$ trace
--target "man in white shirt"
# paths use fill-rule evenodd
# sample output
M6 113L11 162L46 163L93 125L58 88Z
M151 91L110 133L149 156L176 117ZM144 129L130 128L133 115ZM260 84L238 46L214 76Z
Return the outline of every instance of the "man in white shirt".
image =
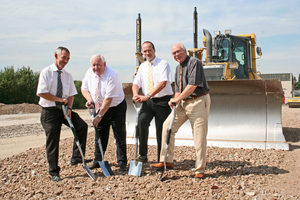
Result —
M147 162L147 155L148 147L147 143L149 134L149 128L151 120L155 117L156 132L157 144L157 156L159 162L160 158L161 145L162 133L162 127L163 123L170 113L171 111L168 102L173 95L173 91L171 86L172 80L171 70L169 65L166 61L156 57L155 54L155 48L152 42L147 41L142 44L142 52L147 61L141 64L134 80L132 88L133 96L133 101L141 103L143 102L140 112L138 122L138 129L137 133L139 138L140 145L139 146L139 152L140 156L136 160L143 162ZM143 95L138 94L140 88L142 88Z
M62 180L59 175L60 169L58 165L58 157L60 133L62 124L69 126L68 122L64 117L63 111L61 109L61 104L67 104L68 110L67 114L71 119L77 132L79 140L82 146L83 153L85 153L87 130L88 128L86 123L80 118L78 114L72 111L72 108L74 97L77 93L72 76L68 71L64 69L70 58L70 53L68 49L64 47L60 47L56 49L55 56L55 62L51 65L41 71L37 89L37 96L40 96L39 104L42 108L41 115L41 122L46 134L46 146L47 158L49 165L49 173L52 177L52 181L56 182ZM74 139L73 148L73 154L71 160L71 165L76 165L83 162L78 148ZM88 160L85 162L89 162L92 160Z
M125 97L121 81L119 75L112 69L107 66L105 59L102 55L96 54L91 57L92 67L88 69L82 82L81 91L86 100L86 107L91 107L94 103L96 115L92 122L93 124L98 130L104 152L105 152L108 144L110 125L112 127L117 147L117 161L121 171L126 171L127 162L126 143L126 125L125 127L127 105L125 99ZM95 133L95 150L94 154L95 156L93 164L90 166L90 169L99 168L98 161L102 160L98 143L98 137Z

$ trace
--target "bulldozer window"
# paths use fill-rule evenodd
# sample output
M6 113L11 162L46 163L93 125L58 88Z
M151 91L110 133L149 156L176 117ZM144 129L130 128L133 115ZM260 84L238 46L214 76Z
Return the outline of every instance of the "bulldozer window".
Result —
M238 69L235 69L234 72L237 78L240 79L248 79L248 72L245 66L246 61L245 59L245 55L247 55L246 49L248 48L244 42L240 42L236 41L234 44L234 48L235 46L232 56L232 62L237 62L238 64Z
M229 41L227 40L223 40L219 41L217 54L218 58L219 63L220 62L224 62L228 61L228 57L229 47L228 49L229 45Z

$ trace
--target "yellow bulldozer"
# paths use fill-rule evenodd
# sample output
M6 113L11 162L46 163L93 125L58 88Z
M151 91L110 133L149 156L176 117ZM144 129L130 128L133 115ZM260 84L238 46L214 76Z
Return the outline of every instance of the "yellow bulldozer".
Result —
M289 108L300 108L300 92L299 90L295 90L293 91L293 95L292 99L289 99L287 103Z
M215 38L208 31L204 29L203 48L197 48L197 18L195 18L196 7L195 9L194 16L194 48L188 49L188 54L202 60L206 78L210 87L211 103L211 108L209 118L207 141L208 146L230 147L237 148L281 149L288 150L289 146L286 142L283 133L281 121L281 115L283 92L280 80L263 80L260 73L256 70L256 60L262 56L261 48L257 44L256 37L254 33L246 35L232 35L230 30L226 30L224 34L219 31L215 31ZM135 112L132 106L132 101L131 84L125 84L124 88L128 105L127 119L128 123L127 141L130 145L135 142L133 137ZM176 145L181 146L190 146L194 145L190 123L187 121L179 130L176 134ZM140 28L141 22L137 20L137 50L136 54L137 60L137 71L140 62L144 61L138 46L141 42L141 32ZM154 122L152 122L149 131L149 145L156 145Z

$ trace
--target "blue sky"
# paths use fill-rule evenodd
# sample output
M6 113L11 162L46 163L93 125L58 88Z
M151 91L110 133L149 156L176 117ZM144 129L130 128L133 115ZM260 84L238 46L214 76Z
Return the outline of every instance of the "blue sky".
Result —
M73 75L74 80L82 80L86 71L90 66L90 57L96 53L104 55L108 66L119 72L122 82L132 82L136 63L135 55L136 21L139 12L141 14L142 24L142 41L149 40L155 44L157 57L167 60L171 67L174 76L176 64L169 50L174 43L181 42L188 48L193 48L193 17L194 7L197 7L198 17L198 47L203 47L202 39L203 35L202 29L205 28L213 34L214 30L232 29L232 34L244 34L255 33L257 37L257 42L262 49L263 55L257 62L260 73L291 73L298 78L300 63L300 57L298 51L300 44L300 1L296 0L254 0L250 1L238 0L216 0L206 1L198 0L182 1L154 0L150 1L126 0L97 1L93 0L67 0L63 1L51 0L0 0L0 69L13 65L16 69L27 65L34 71L40 71L54 62L54 51L59 46L66 46L71 52L71 59L66 67Z

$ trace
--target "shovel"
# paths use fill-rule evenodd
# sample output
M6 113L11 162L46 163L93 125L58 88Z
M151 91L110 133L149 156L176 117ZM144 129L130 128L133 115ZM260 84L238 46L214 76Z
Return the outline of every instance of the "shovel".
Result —
M65 105L62 105L62 109L65 117L66 118L73 133L75 140L76 143L82 158L82 166L83 168L87 173L90 177L91 179L92 177L93 181L96 181L97 177L94 174L86 164L85 162L85 158L83 154L83 152L81 148L81 144L80 144L78 136L75 128L69 117L68 115L67 117L67 109Z
M105 177L114 175L113 171L112 171L108 162L109 161L104 161L104 155L101 141L99 133L97 128L95 127L94 127L96 134L98 138L98 143L101 154L101 155L102 160L97 162L100 166L102 171L105 176ZM89 112L92 117L93 120L94 118L94 112L95 114L94 106L92 112L88 106L88 108Z
M130 167L128 172L128 176L129 175L141 176L142 167L143 163L141 162L136 160L132 160L131 162L130 160ZM135 133L135 158L137 158L138 139L138 117L141 109L141 105L140 108L137 108L135 102L133 102L133 105L137 113L136 116Z
M177 104L173 103L173 108L172 110L173 114L170 125L169 126L167 138L165 151L164 160L164 169L161 175L160 180L161 181L163 181L165 171L167 170L166 165L166 157L169 146L170 139L173 123L174 125L174 121L176 116L176 105Z

